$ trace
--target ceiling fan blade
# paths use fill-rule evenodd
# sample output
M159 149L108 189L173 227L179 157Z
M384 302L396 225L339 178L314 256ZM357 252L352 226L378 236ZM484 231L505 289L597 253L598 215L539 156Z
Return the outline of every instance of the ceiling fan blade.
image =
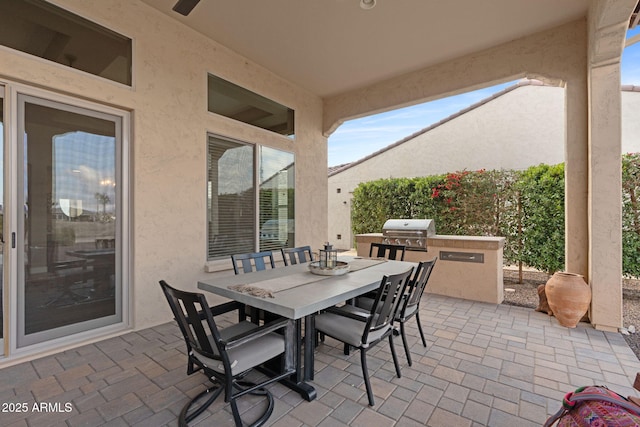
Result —
M199 2L201 0L178 0L178 1L173 8L174 11L181 14L185 16L187 16Z

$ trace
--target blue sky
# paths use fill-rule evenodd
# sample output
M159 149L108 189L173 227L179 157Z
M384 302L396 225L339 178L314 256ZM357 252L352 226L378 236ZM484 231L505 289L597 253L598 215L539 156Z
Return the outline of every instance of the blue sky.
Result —
M442 99L409 107L345 122L328 138L328 166L334 166L358 160L370 154L404 138L441 120L512 85L517 82L510 82ZM623 54L621 72L621 84L626 85L640 85L640 42L626 48ZM628 32L627 36L630 37L640 33L640 27Z

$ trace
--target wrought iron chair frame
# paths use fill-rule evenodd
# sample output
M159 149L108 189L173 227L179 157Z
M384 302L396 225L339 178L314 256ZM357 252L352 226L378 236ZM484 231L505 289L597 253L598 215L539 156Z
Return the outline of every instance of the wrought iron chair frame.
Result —
M357 307L350 305L329 308L324 312L315 316L314 324L317 331L360 350L361 364L369 405L373 407L375 403L368 372L366 354L367 350L371 348L383 340L388 338L397 376L401 377L400 367L398 361L393 342L393 322L396 317L404 291L410 279L413 268L409 268L406 272L394 275L384 276L381 281L371 310L365 311ZM352 319L362 323L362 335L358 343L354 341L346 342L344 333L350 326L355 327L355 323L346 319ZM331 328L332 322L338 322L335 328ZM393 298L384 298L384 295L393 295ZM337 318L343 317L344 321ZM374 340L369 340L372 335Z
M188 360L187 375L202 370L214 384L189 401L183 408L179 417L179 426L185 426L208 408L221 393L225 391L225 402L230 403L235 425L239 427L243 425L236 402L237 399L249 393L263 395L267 397L267 408L252 426L259 426L265 423L275 408L273 397L265 386L288 377L294 372L294 352L295 332L292 320L282 319L260 326L252 325L243 325L242 332L234 336L223 337L214 320L215 316L241 308L241 303L231 302L210 308L203 294L177 290L162 280L160 284L185 340ZM284 350L281 354L281 372L257 384L251 384L240 381L248 371L256 367L252 362L244 362L249 364L243 372L233 372L238 359L231 360L229 352L257 340L274 339L266 336L278 331L284 334ZM269 358L259 363L273 359L273 350L262 358ZM204 396L209 396L201 405L191 410ZM218 365L218 370L210 366L214 360Z
M313 261L313 256L312 251L310 246L300 246L302 247L288 248L281 248L281 251L285 266L294 265L300 263L304 263Z
M385 259L404 261L406 246L402 245L379 243L375 242L371 244L369 251L369 257L372 257L387 258ZM376 253L374 256L374 248L376 248ZM400 259L397 258L398 254L400 254Z

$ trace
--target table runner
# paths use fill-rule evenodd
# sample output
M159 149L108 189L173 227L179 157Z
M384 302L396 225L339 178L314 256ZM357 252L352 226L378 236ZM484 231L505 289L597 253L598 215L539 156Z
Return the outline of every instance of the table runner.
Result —
M320 281L336 276L325 276L313 274L310 270L281 277L255 282L251 282L251 274L247 274L247 283L228 286L228 289L248 294L253 296L275 298L275 293L311 283ZM358 258L353 259L349 262L350 268L349 272L353 272L379 264L388 261L383 258Z

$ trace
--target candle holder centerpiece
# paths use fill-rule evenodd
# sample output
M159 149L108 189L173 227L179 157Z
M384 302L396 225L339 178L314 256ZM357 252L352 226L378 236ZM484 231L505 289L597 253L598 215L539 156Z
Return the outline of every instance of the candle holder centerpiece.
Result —
M337 252L329 242L326 242L323 249L319 249L319 260L309 263L309 269L313 274L324 275L339 275L347 273L349 270L349 263L337 260Z

